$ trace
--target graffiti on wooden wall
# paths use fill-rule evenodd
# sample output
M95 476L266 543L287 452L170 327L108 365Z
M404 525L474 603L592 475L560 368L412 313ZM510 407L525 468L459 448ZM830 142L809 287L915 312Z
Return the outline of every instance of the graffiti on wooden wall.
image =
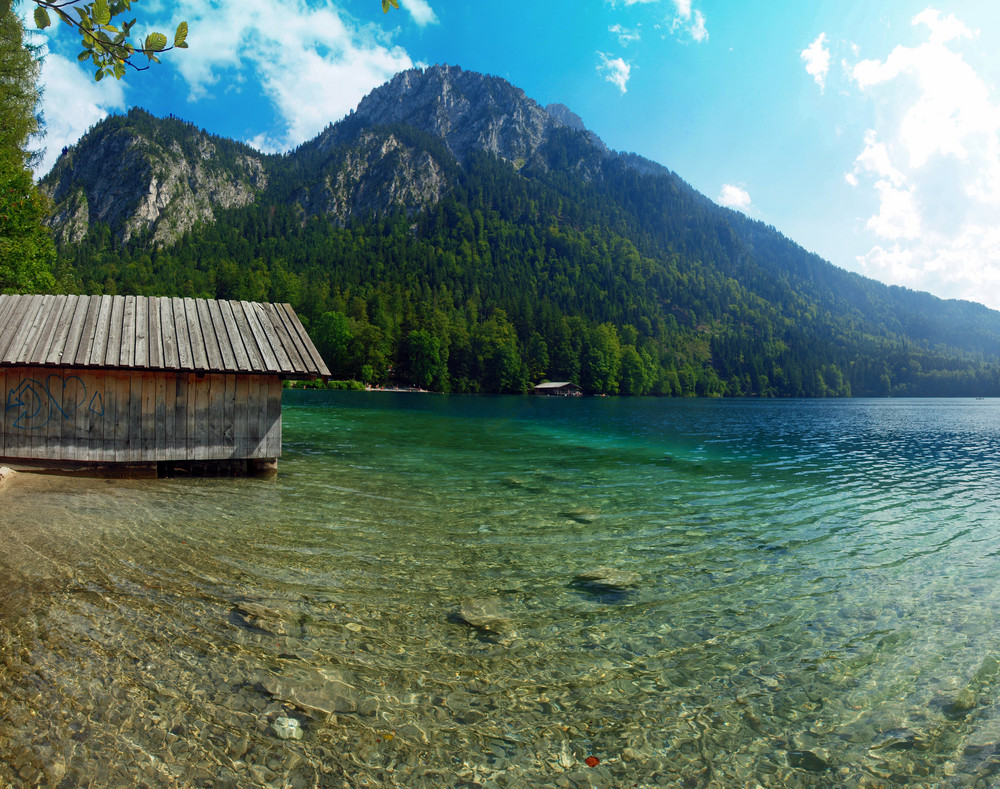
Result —
M10 389L6 399L7 423L14 428L24 430L38 430L47 427L52 421L75 420L77 411L84 406L97 417L104 417L103 399L99 391L89 395L86 385L79 376L64 376L52 374L43 382L36 379L23 379L17 387Z

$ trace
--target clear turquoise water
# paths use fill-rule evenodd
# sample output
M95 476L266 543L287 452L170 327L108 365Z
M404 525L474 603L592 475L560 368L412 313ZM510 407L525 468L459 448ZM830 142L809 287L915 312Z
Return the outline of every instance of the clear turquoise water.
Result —
M404 394L291 392L284 397L284 454L277 479L124 481L17 478L0 498L0 727L0 784L202 786L990 786L1000 784L1000 403L993 401L697 401L456 397ZM635 574L623 589L580 582L595 567ZM280 740L270 725L281 714L302 721L303 740Z

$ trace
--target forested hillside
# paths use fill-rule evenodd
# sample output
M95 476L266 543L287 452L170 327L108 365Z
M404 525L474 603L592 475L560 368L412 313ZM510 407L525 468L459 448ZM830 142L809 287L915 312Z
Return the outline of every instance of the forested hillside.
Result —
M491 145L474 144L430 111L422 129L387 115L385 125L371 122L381 96L376 90L354 114L290 155L258 156L212 141L241 167L246 199L208 211L168 244L150 223L143 233L91 215L85 234L60 250L65 269L81 292L193 296L291 302L307 324L335 376L376 383L399 382L446 391L519 392L544 379L577 381L588 393L759 396L985 395L1000 392L1000 314L982 307L891 288L833 267L766 226L715 205L661 165L607 151L587 133L538 116L535 104L498 79L451 70L435 75L464 89L461 117L503 103L531 102L532 114L507 111L479 135ZM156 154L175 149L190 159L205 148L192 148L193 127L135 112L109 122L117 135L135 119L134 136L151 135L138 127L156 122ZM393 103L428 90L418 71L404 84L390 83ZM477 108L473 87L491 91L492 100ZM68 165L59 176L68 194L76 187ZM511 127L512 120L528 116L531 128ZM101 125L87 137L101 140Z

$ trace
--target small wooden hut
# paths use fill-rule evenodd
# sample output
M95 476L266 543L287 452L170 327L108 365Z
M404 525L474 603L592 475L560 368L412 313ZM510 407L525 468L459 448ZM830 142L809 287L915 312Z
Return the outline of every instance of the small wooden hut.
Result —
M583 395L580 387L571 382L546 382L534 386L533 391L535 395L554 396L573 397Z
M132 464L164 468L170 464L225 461L235 466L273 466L281 453L281 396L283 379L311 379L330 376L328 370L290 305L200 299L115 296L0 295L0 460L12 466L23 460L93 465Z

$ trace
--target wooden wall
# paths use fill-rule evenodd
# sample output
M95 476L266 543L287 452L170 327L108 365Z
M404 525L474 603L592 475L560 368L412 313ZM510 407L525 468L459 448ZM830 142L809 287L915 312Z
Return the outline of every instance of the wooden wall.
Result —
M189 460L278 458L281 453L281 379L276 376L237 374L198 374L133 371L102 371L44 367L0 367L0 457L103 462L148 462L164 460Z

